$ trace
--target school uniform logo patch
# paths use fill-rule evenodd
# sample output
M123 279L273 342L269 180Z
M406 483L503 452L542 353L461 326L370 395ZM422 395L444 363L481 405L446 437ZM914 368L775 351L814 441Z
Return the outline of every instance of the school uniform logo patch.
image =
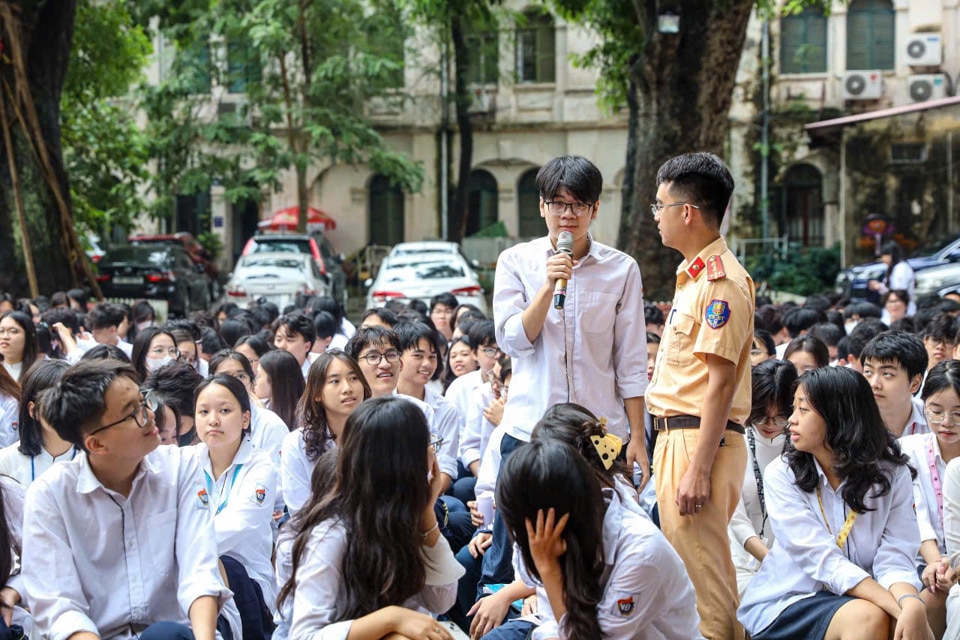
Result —
M209 504L209 497L207 492L205 488L201 488L197 493L198 501L198 508L207 508Z
M711 328L718 329L725 325L729 320L731 312L728 303L723 300L713 299L707 307L705 317L706 322Z
M254 496L254 500L256 504L260 505L264 504L266 496L266 486L263 484L257 484L255 488Z
M628 616L634 611L635 607L633 596L631 595L626 598L622 598L617 600L617 609L621 616Z

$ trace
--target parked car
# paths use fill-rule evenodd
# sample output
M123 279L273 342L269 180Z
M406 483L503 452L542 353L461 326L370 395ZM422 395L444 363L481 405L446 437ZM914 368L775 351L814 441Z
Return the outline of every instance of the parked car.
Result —
M367 307L382 307L388 300L399 300L405 302L418 299L428 304L433 296L445 292L451 292L461 304L473 304L487 314L488 308L483 289L476 274L470 264L458 252L430 254L417 253L389 256L382 262L376 278L368 281Z
M100 261L97 279L104 295L108 298L137 299L141 298L167 300L171 315L185 315L194 310L209 309L211 300L210 293L211 284L201 265L195 264L185 250L178 246L167 244L117 247L108 251Z
M455 255L460 257L468 264L475 268L480 265L475 261L468 258L462 251L458 243L443 241L429 240L427 241L405 242L396 244L390 251L387 257L434 256L444 256Z
M101 245L101 237L89 233L81 238L85 252L88 257L94 263L99 263L106 252Z
M944 295L960 286L960 262L949 262L922 269L916 273L916 295L920 296L929 294Z
M315 262L309 254L286 252L258 252L247 256L241 256L225 288L225 299L241 305L260 299L275 303L281 311L288 305L294 304L297 294L310 295L327 295L328 285Z
M342 264L342 258L333 249L328 239L321 233L308 234L280 234L256 235L250 238L242 251L241 256L246 256L262 252L274 253L279 252L299 253L312 256L329 285L329 295L333 296L345 310L348 298L346 276Z
M850 267L840 272L835 280L835 290L856 302L867 300L879 303L879 296L868 289L869 280L881 280L886 272L886 263L875 261ZM936 288L924 291L920 290L921 275L925 270L951 263L960 263L960 236L951 240L932 245L919 251L918 256L907 259L917 276L917 295L936 292Z
M219 271L215 262L210 254L190 232L177 232L170 234L160 234L154 235L144 234L130 235L127 240L134 246L147 245L173 245L182 247L188 254L191 259L195 264L202 265L204 271L212 283L219 284ZM211 298L216 298L216 287L211 289Z

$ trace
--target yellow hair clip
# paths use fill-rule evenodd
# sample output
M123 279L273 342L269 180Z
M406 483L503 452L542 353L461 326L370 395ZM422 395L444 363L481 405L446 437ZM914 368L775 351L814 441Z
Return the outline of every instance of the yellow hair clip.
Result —
M591 441L595 448L606 470L609 470L612 466L614 461L619 455L622 449L623 444L621 438L613 434L608 433L603 436L591 436Z

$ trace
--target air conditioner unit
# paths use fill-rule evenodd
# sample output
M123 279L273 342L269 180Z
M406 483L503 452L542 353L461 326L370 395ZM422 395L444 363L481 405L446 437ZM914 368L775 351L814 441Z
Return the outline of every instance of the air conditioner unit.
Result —
M881 98L883 89L882 72L878 71L848 71L843 75L842 82L842 96L844 100L873 100Z
M936 33L928 33L924 34L914 34L907 37L905 45L905 59L907 64L911 66L939 66L942 62L942 38L940 34Z
M908 90L911 102L922 102L933 99L937 99L946 97L946 79L944 74L918 74L909 76L908 83Z
M492 111L494 107L494 102L493 97L490 92L482 88L476 88L471 93L471 100L468 112L476 114L481 113L488 113Z

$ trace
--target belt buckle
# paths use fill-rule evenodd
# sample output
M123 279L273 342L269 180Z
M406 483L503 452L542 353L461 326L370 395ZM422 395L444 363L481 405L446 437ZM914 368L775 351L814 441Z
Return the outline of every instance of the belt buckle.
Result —
M668 431L668 427L667 423L668 417L656 417L654 420L654 427L655 431L660 432L664 432Z

